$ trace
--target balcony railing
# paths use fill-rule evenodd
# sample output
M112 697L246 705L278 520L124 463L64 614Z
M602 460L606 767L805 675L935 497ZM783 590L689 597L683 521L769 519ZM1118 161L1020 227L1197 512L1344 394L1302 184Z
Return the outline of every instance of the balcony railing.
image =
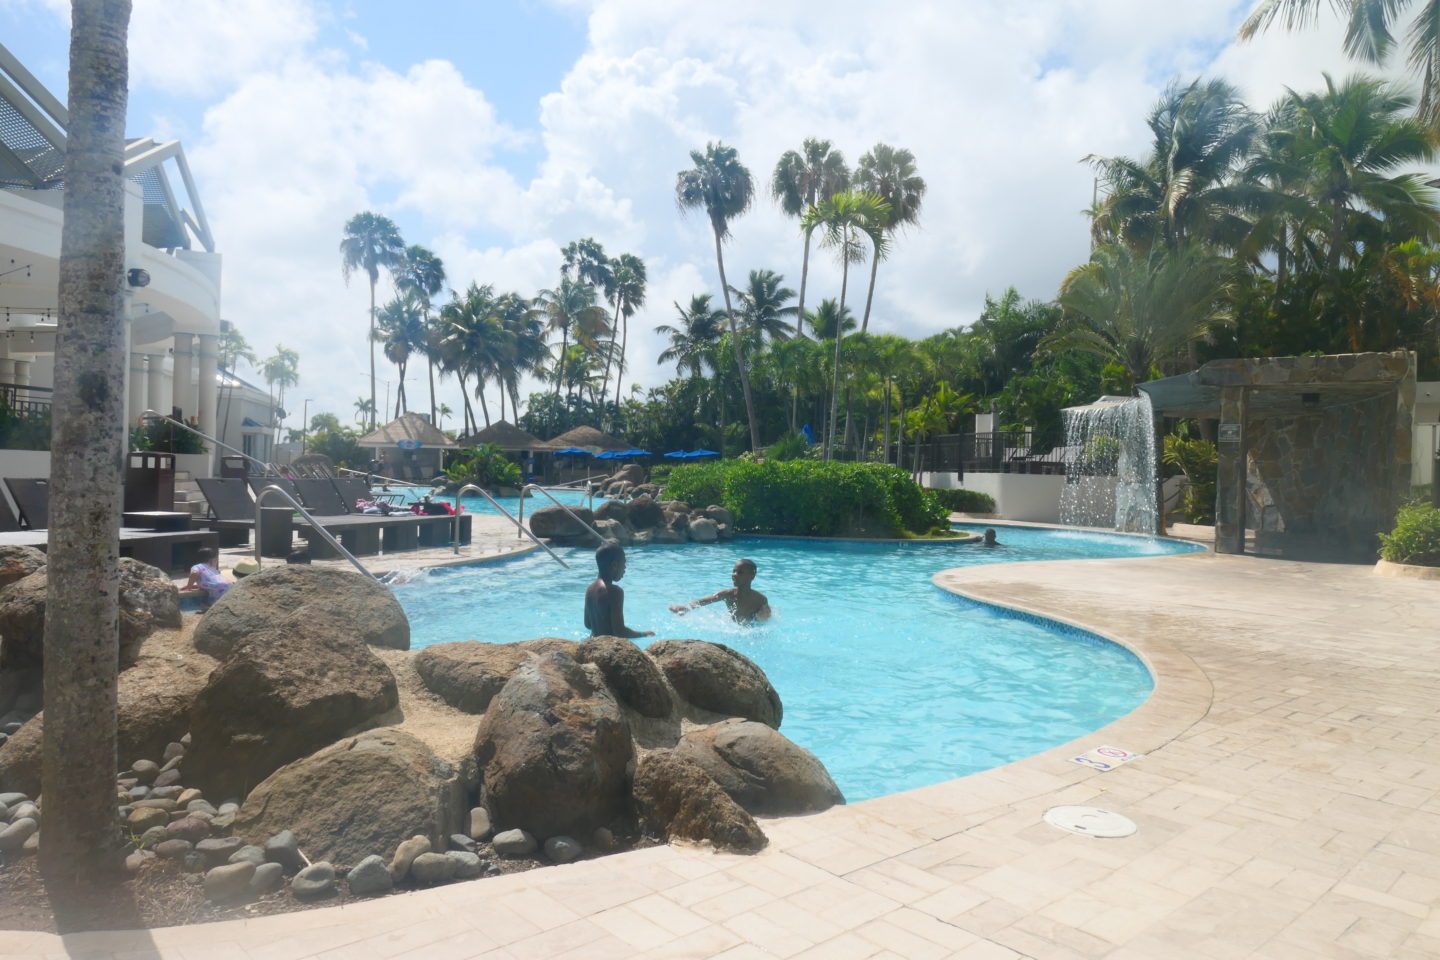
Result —
M1014 473L1061 474L1065 472L1066 450L1062 432L1019 431L1000 431L938 435L916 444L908 439L904 446L903 463L906 468L914 468L918 457L919 469L928 472L956 473L962 476L968 473ZM895 449L891 449L890 463L896 463Z
M0 383L0 449L48 450L50 445L51 405L51 388Z

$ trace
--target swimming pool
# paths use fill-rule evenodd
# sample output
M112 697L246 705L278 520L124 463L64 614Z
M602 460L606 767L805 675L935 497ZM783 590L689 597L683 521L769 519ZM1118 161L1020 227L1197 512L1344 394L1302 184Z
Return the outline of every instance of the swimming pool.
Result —
M654 629L659 637L689 637L724 643L752 658L764 669L785 703L784 734L816 753L851 802L943 781L1028 756L1098 728L1139 706L1153 689L1150 674L1129 651L1081 631L1055 628L960 599L929 583L934 572L955 566L1024 560L1160 555L1199 549L1176 541L1031 528L1004 528L997 548L925 542L889 544L743 538L716 545L652 545L627 551L626 616L632 629ZM590 550L560 551L572 568L562 569L540 553L501 563L439 570L394 589L411 620L413 647L454 640L505 642L548 636L583 639L583 591L595 572ZM756 589L767 594L777 616L763 626L740 627L716 604L677 617L666 606L727 588L731 566L743 556L758 562Z
M461 498L461 504L467 512L499 515L493 506L483 498L472 494ZM586 505L586 494L582 491L563 489L552 489L548 491L562 504L573 507ZM550 500L539 494L534 494L525 500L525 510L527 514L542 507L553 505ZM496 501L513 516L516 515L521 501L519 497L497 497ZM406 493L408 502L416 500L430 491L422 488L397 488L398 492ZM449 495L437 498L453 503L455 499ZM602 498L596 498L597 503Z

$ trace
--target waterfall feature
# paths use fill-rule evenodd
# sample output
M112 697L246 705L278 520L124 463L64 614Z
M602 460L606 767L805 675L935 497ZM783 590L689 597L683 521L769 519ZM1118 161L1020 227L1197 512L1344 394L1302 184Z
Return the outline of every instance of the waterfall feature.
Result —
M1154 420L1150 398L1142 392L1138 398L1101 397L1095 404L1063 410L1066 439L1066 481L1061 495L1060 518L1063 523L1153 534L1158 530L1155 488L1157 471Z

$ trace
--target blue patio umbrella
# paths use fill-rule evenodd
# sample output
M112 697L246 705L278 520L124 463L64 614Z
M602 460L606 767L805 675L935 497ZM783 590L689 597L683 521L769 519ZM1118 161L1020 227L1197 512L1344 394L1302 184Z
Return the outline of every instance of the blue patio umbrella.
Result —
M632 448L623 452L620 456L628 457L651 456L650 451L636 448Z
M690 452L685 455L690 458L718 457L722 455L717 451L702 449L698 449Z
M662 455L663 457L673 459L684 459L689 455L684 451L671 451L673 452L668 452Z
M603 451L594 455L594 459L601 460L612 460L621 458L624 455L614 451Z
M590 451L582 448L574 447L568 447L554 451L554 455L577 456L591 456Z

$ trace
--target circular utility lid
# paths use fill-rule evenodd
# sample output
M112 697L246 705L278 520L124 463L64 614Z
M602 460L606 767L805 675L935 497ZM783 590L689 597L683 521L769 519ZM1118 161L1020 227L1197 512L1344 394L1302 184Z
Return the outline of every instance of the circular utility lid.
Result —
M1044 819L1049 824L1072 833L1101 838L1116 838L1130 836L1136 832L1137 826L1132 820L1120 814L1090 806L1056 806L1045 812Z

